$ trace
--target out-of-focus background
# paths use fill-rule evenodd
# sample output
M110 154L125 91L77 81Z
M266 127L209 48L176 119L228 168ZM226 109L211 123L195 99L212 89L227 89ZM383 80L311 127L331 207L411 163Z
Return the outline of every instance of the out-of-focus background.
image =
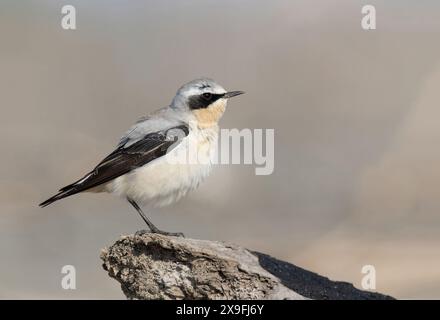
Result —
M212 77L228 89L243 90L247 93L230 104L221 124L223 128L275 128L275 172L269 176L255 176L254 167L247 165L219 166L199 190L175 205L149 212L153 220L160 228L185 232L188 237L229 241L272 255L337 280L350 281L360 288L363 264L375 265L377 274L377 290L401 298L440 298L440 103L440 3L436 1L371 0L377 11L377 31L364 31L361 27L361 8L366 1L309 1L202 0L174 1L115 0L27 1L3 0L0 5L0 137L1 153L0 178L0 298L106 298L117 299L124 298L118 284L102 270L99 255L100 249L111 244L119 236L145 227L135 211L124 201L108 195L85 194L69 198L44 209L37 206L59 188L77 179L112 150L121 135L137 118L169 103L180 84L201 76ZM74 5L77 11L77 31L66 31L61 28L61 7L66 4ZM61 268L69 263L77 269L77 290L61 289Z

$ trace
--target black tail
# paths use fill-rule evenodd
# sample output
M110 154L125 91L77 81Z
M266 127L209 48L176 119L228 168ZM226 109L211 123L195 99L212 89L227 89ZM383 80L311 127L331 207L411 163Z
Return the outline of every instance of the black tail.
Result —
M86 190L94 186L84 185L84 183L87 178L91 176L91 172L81 179L64 187L60 189L58 193L45 201L39 204L40 207L45 207L49 205L54 202L75 194Z
M71 188L63 191L60 190L60 192L50 198L39 204L40 207L45 207L51 204L56 201L60 200L74 194L78 192L75 188Z

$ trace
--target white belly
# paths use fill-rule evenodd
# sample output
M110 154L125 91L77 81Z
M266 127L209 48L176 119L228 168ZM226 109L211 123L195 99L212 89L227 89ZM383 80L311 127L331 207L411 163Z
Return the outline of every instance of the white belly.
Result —
M212 161L215 155L217 140L217 128L190 131L189 135L175 148L164 156L153 161L127 174L117 178L106 185L106 191L111 192L125 198L128 197L137 202L154 206L162 206L167 205L179 199L189 191L195 189L210 173L212 166ZM203 157L199 158L194 156L195 149Z

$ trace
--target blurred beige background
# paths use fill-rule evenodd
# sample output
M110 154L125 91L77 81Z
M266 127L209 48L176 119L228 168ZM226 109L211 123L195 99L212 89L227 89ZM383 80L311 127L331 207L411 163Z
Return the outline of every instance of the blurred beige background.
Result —
M222 123L223 128L275 128L275 172L270 176L255 176L253 166L219 166L200 189L174 206L150 212L153 221L163 229L183 231L190 237L230 241L286 260L334 279L352 282L360 288L363 264L375 265L377 274L377 290L401 298L440 298L440 170L440 104L440 3L436 1L367 1L377 9L377 31L363 31L360 26L362 1L257 1L251 0L229 1L118 1L114 0L28 1L3 0L0 5L0 137L1 153L0 178L0 298L51 298L64 299L87 298L124 298L117 283L101 269L99 251L122 235L144 227L139 217L125 201L106 195L79 195L40 210L37 205L61 187L78 178L111 151L125 129L139 117L170 102L177 88L186 81L202 76L212 77L229 89L244 90L247 94L230 104ZM62 4L73 4L77 11L77 31L65 31L60 26ZM61 266L73 264L77 270L77 291L61 290Z

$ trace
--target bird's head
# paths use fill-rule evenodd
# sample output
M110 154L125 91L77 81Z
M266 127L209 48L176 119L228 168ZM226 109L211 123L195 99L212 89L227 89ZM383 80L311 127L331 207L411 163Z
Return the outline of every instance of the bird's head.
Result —
M177 92L170 107L191 112L196 118L200 126L208 126L216 124L223 114L225 110L228 99L245 93L241 91L227 91L213 80L205 78L194 80L182 86Z

